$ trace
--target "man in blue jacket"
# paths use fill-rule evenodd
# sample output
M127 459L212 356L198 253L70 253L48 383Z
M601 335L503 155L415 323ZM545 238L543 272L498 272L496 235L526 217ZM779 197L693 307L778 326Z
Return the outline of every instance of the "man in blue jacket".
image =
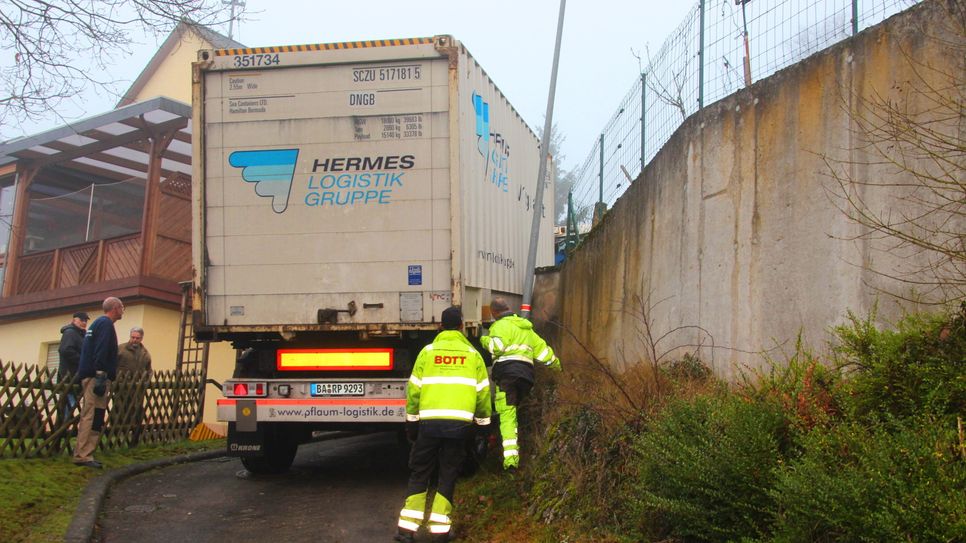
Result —
M94 459L93 454L98 443L104 424L108 401L111 381L116 380L118 353L118 344L114 323L122 318L124 306L120 299L111 296L102 303L104 314L88 326L81 349L78 376L82 385L83 395L76 447L74 451L73 460L75 465L101 469L102 464Z

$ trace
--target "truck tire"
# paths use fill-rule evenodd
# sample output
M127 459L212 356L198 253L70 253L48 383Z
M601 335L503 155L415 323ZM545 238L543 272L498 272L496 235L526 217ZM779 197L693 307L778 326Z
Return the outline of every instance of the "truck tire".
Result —
M265 444L265 454L261 456L241 457L241 461L244 467L250 472L256 474L278 474L287 471L290 467L297 452L298 444L287 440L281 440L270 442Z
M460 467L459 474L460 477L469 477L473 475L479 470L482 460L478 455L477 457L474 439L467 439L464 444L465 450L465 454L464 459Z

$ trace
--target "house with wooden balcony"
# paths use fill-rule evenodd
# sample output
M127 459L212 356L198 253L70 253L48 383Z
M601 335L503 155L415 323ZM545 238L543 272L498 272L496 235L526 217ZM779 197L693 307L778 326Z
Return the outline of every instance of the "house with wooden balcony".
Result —
M198 49L243 46L206 28L182 23L171 33L114 110L27 137L0 143L0 360L57 366L61 326L68 323L73 312L83 310L95 317L101 314L100 304L108 296L120 297L127 307L123 319L115 324L119 340L124 343L132 326L145 328L145 342L156 369L175 369L184 329L181 319L182 290L179 283L191 279L191 65ZM212 352L209 374L219 380L230 376L235 354L225 345Z

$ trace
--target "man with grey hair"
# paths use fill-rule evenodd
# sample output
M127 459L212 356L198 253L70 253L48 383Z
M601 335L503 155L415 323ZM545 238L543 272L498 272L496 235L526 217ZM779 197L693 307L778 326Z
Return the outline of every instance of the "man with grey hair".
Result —
M142 372L151 370L151 355L143 344L144 332L143 328L135 326L130 329L129 341L124 343L119 346L118 360L118 372Z
M117 376L117 363L118 345L114 323L122 318L125 307L119 298L109 296L102 304L104 315L100 316L87 328L81 350L78 375L82 385L83 395L77 440L72 460L76 465L94 468L103 468L102 464L94 459L93 454L97 446L104 425L108 403L111 383Z
M496 386L495 407L499 415L504 456L503 467L508 470L517 468L519 464L517 409L532 388L534 381L534 364L539 363L557 371L561 370L560 362L549 345L535 333L531 322L514 314L504 298L497 296L490 303L491 314L496 320L489 328L489 333L481 338L481 343L492 355L492 379Z
M151 364L151 355L143 344L144 332L143 328L136 326L130 329L129 340L118 347L118 373L120 380L114 394L114 406L112 412L112 419L116 415L116 420L131 429L131 445L138 445L142 430L145 410L143 405L144 393L152 369Z

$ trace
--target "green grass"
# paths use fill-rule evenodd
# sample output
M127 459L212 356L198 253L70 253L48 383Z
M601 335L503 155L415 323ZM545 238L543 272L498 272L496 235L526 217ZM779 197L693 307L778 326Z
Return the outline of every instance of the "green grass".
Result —
M492 451L486 463L475 476L458 481L454 497L455 529L460 543L555 543L561 541L546 525L541 524L528 513L526 481L522 474L506 474L499 465L502 458L494 460L500 451Z
M89 480L105 472L73 465L68 455L53 458L33 459L0 459L0 542L59 542L63 540L80 498ZM225 447L225 441L221 439L198 442L182 441L161 446L143 446L135 448L96 452L96 458L104 464L105 470L161 458Z

